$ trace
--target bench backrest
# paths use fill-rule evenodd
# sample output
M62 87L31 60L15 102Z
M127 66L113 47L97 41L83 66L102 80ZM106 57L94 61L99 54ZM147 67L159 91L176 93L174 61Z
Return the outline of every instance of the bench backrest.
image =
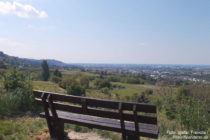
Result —
M64 94L53 93L44 91L34 90L33 93L35 97L35 99L38 103L42 104L44 103L46 107L56 110L65 111L75 113L88 115L101 117L106 118L117 119L125 121L131 121L136 123L138 122L150 124L157 124L156 107L155 105L149 104L139 103L123 102L107 100L98 99L85 97L68 95Z

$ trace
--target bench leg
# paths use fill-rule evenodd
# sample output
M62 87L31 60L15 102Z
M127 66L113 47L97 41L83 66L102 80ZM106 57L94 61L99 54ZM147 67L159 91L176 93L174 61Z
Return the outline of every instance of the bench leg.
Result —
M122 133L122 140L126 140L126 136L127 137L125 133Z
M51 139L52 140L64 140L65 136L64 131L64 123L60 121L56 123L57 122L53 121L53 119L49 118L51 119L46 120L50 123L48 123L48 127Z
M55 128L53 127L54 125L52 119L53 118L46 118L49 132L50 134L51 139L55 138L56 137L55 133L56 135L55 131Z
M126 140L140 140L139 137L140 136L132 135L127 135L126 138Z
M64 123L63 122L59 122L58 125L57 130L57 134L58 140L64 140L65 136L64 131Z

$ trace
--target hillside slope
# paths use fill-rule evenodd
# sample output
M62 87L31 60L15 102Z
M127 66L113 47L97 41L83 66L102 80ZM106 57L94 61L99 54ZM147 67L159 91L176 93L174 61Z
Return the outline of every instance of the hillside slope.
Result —
M3 64L9 66L27 67L40 67L41 63L43 60L44 59L39 60L35 59L21 58L13 56L10 56L1 51L0 52L0 64ZM68 68L77 67L71 64L68 64L57 60L51 59L46 59L50 67L67 68Z

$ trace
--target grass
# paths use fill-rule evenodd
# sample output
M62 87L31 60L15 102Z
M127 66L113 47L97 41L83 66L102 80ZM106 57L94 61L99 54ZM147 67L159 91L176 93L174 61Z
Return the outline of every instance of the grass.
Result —
M111 91L112 94L116 94L120 96L121 98L125 98L126 96L130 96L130 98L133 94L138 93L138 94L141 93L147 89L151 89L149 88L144 87L137 85L133 84L129 84L117 82L113 82L112 84L115 85L119 85L125 88L115 88L112 90Z
M86 92L86 96L89 97L95 98L106 99L110 99L110 97L109 96L104 94L99 90L92 89L88 89Z
M153 85L143 84L138 84L140 85L136 85L142 87L149 89L155 90L159 90L161 87Z
M66 90L62 88L61 88L55 83L48 81L34 81L32 82L33 88L33 89L38 90L40 90L52 92L62 93L66 93Z
M86 96L89 97L105 99L111 99L118 100L125 99L127 97L132 97L135 93L139 94L143 92L148 89L157 90L160 88L158 86L148 85L129 84L125 83L117 82L112 82L112 85L117 86L117 87L109 90L110 96L103 93L102 92L101 90L94 89L94 83L92 82L90 82L90 89L86 90ZM119 98L115 97L117 96L121 98ZM120 88L118 88L118 87L122 87Z
M33 137L35 135L38 133L39 133L45 129L47 129L45 120L36 117L32 118L33 117L27 117L27 116L25 117L9 118L1 120L0 121L0 140L27 140L31 139L32 140L37 138Z
M87 76L96 76L98 75L93 73L87 72L83 72L79 70L61 70L62 74L64 77L67 76L82 76L80 75Z
M0 88L4 87L3 86L3 82L4 81L0 80Z

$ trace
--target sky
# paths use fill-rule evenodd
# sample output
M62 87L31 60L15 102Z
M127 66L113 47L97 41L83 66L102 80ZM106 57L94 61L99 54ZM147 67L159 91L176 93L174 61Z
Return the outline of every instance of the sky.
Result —
M27 58L44 59L55 59L70 63L107 63L120 64L124 63L129 64L189 64L210 65L210 0L0 0L0 50L10 55Z

